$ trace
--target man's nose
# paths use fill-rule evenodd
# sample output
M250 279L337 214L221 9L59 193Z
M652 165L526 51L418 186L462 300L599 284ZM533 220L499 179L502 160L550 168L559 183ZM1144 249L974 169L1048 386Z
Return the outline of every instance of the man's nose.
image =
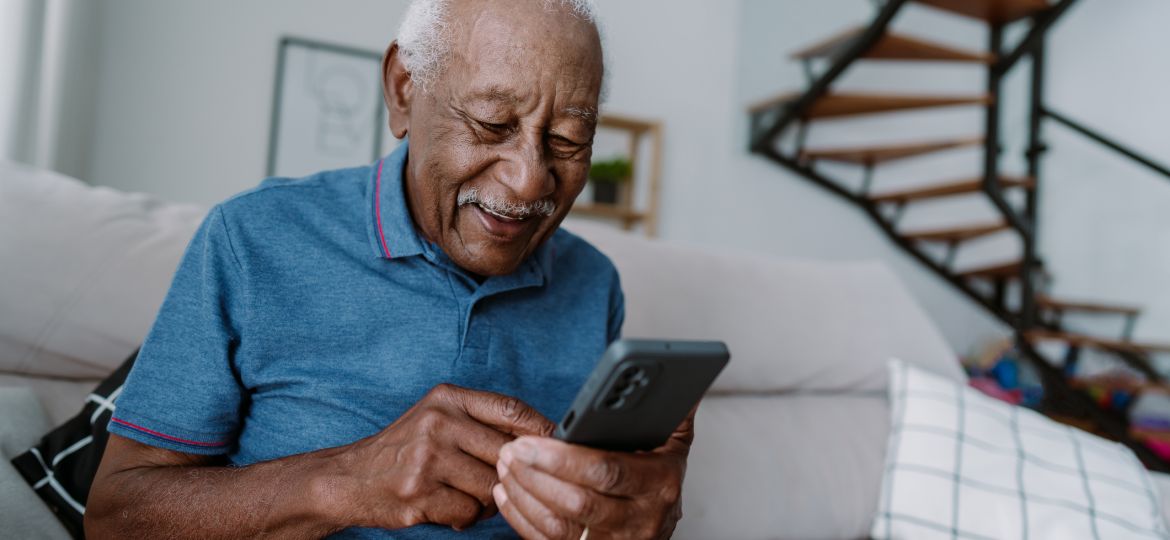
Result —
M515 197L524 201L532 202L548 198L555 191L555 179L543 143L543 137L533 134L521 138L507 154L500 181L507 186Z

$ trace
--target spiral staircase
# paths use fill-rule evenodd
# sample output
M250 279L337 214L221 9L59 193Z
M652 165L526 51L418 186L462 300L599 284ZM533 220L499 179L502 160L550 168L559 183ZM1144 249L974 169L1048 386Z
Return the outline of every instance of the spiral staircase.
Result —
M749 106L751 151L844 199L868 215L894 244L1014 330L1017 351L1037 370L1046 391L1041 410L1056 418L1079 423L1132 447L1150 468L1167 471L1170 467L1131 436L1124 411L1100 407L1069 378L1083 349L1095 349L1119 358L1153 385L1166 385L1165 377L1152 366L1150 354L1170 352L1170 345L1135 342L1131 335L1142 308L1109 302L1059 298L1044 292L1055 269L1046 268L1037 248L1037 210L1042 157L1046 149L1040 129L1045 120L1058 123L1170 178L1170 170L1049 108L1043 100L1045 35L1076 0L888 0L876 2L877 13L869 25L838 34L794 53L793 58L802 63L808 84L804 91L783 94ZM974 106L983 109L983 131L965 137L848 147L807 147L808 131L820 121L875 115L895 115L903 111ZM986 87L966 95L882 94L850 91L835 84L844 72L858 63L878 63L889 60L938 64L964 63L986 69ZM925 5L958 17L975 18L987 24L988 50L963 50L890 30L891 23L907 4ZM963 148L981 148L982 169L955 175L961 179L941 181L909 189L884 189L874 185L874 171L888 164ZM1024 58L1031 58L1025 172L1011 175L1002 170L1001 92L1004 78ZM908 207L927 201L963 197L983 197L995 208L998 219L926 229L906 228L900 222ZM1016 234L1019 239L1019 252L1015 259L959 268L955 258L965 245L993 234ZM1101 337L1068 331L1063 323L1065 313L1086 313L1120 317L1125 329L1116 337ZM824 163L860 169L860 187L824 172ZM1004 27L1025 20L1029 25L1025 34L1010 47L1005 45ZM1041 342L1062 344L1062 358L1046 358L1038 352ZM1013 189L1022 195L1006 196Z

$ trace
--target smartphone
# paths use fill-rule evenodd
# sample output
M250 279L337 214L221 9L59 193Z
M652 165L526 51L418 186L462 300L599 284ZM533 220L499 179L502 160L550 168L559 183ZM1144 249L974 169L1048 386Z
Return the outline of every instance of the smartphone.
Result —
M729 360L730 355L725 343L711 341L619 340L610 345L577 395L571 407L557 426L553 437L569 442L606 450L629 451L649 450L662 446L701 398Z

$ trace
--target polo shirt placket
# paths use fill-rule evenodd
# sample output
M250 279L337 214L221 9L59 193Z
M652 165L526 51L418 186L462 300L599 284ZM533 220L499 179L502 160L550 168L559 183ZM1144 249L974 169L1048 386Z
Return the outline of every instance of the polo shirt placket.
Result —
M375 165L376 172L373 210L375 214L373 230L378 232L375 248L377 255L393 261L419 255L444 274L451 292L451 298L459 308L458 318L462 323L459 332L460 353L454 361L457 369L463 364L482 367L490 364L491 339L493 327L491 317L478 308L494 296L529 287L545 286L555 251L548 243L539 246L532 256L523 262L521 268L511 274L489 277L480 283L447 256L438 245L420 236L405 208L404 178L399 177L399 182L382 181L386 170L401 170L404 165L405 153L396 152Z

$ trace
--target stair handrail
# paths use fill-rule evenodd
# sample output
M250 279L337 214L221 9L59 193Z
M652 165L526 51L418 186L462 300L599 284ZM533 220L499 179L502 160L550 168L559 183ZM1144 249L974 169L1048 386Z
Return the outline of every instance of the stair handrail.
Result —
M1170 167L1161 164L1154 160L1111 139L1079 122L1073 120L1066 115L1059 113L1048 107L1041 107L1040 112L1042 117L1051 119L1116 152L1140 164L1170 180Z

